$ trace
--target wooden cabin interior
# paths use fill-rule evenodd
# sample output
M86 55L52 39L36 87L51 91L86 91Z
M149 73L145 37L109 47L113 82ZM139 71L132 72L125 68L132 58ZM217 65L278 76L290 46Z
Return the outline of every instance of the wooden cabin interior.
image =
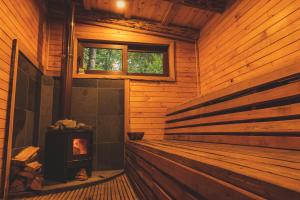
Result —
M96 200L101 199L140 200L236 200L253 199L300 200L300 0L0 0L0 139L1 199Z

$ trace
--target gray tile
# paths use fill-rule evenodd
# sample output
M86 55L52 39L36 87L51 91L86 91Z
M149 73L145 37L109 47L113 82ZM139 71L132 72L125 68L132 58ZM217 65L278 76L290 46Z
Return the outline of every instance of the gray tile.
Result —
M24 144L25 146L29 146L33 144L33 137L35 133L35 113L31 111L26 111L26 133L24 139Z
M110 170L123 169L124 165L124 144L122 143L107 143L103 144L100 144L97 149L98 157L98 170Z
M37 104L39 101L39 95L40 95L38 82L31 79L29 79L28 94L28 99L27 106L28 104L27 108L32 111L37 111Z
M98 161L97 146L99 145L93 144L93 152L92 150L93 154L92 165L93 170L96 170L94 171L98 170Z
M18 67L24 71L28 70L27 69L27 65L28 61L27 60L23 54L19 54L18 61Z
M99 89L99 96L98 101L99 99L98 106L98 113L101 114L123 114L124 112L124 90L120 89Z
M42 85L53 86L54 86L54 81L53 77L43 75L41 79L42 81Z
M55 122L58 120L59 120L60 116L59 118L60 101L60 89L56 87L54 87L53 98L53 104L52 109L53 107L52 114L53 118L52 121Z
M99 79L98 82L98 87L101 88L111 88L124 89L124 80L119 80L103 79Z
M97 137L97 141L98 143L111 142L123 142L124 140L124 116L122 115L102 115L98 117L98 122Z
M47 116L51 115L51 119L52 118L52 114L53 100L53 86L43 85L42 86L41 92L40 107L40 115L43 116Z
M28 81L29 81L27 76L22 70L18 70L16 90L16 102L15 104L17 108L26 109L27 105L28 86L29 85Z
M52 78L54 79L54 87L59 88L60 88L61 81L59 77Z
M97 93L97 89L95 88L73 88L72 91L72 96L71 115L74 117L83 117L85 118L96 117L97 111L97 98L98 100Z
M45 142L45 137L47 130L48 126L52 124L52 115L50 116L41 116L39 122L39 135L38 142L39 146L44 146Z
M73 87L84 87L93 88L97 88L97 79L84 79L78 78L80 79L73 79Z
M39 145L43 145L44 143L46 131L48 126L52 124L53 112L52 114L53 106L53 100L54 96L53 92L53 86L49 85L42 85L41 94L40 108L39 121L39 142L38 140Z
M42 74L41 73L25 56L21 54L20 53L19 60L19 68L23 70L28 76L29 77L34 80L36 81L40 79Z
M27 114L26 116L26 111L21 109L15 109L14 123L13 140L13 147L15 148L19 148L24 146L24 141L26 133L26 120Z

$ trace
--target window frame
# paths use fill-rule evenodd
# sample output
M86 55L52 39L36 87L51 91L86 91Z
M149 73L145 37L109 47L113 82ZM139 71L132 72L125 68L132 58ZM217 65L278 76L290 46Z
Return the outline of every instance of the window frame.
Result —
M74 46L73 57L74 55L73 64L73 78L85 78L90 79L88 78L95 79L101 78L108 79L125 79L134 80L151 81L174 82L176 81L175 64L175 40L164 39L158 38L160 39L152 39L142 38L144 39L138 38L125 40L117 38L111 36L99 37L86 35L83 37L74 36ZM168 51L168 76L155 75L155 76L147 74L140 74L136 75L130 74L121 74L99 73L87 74L83 73L79 73L78 60L77 60L81 42L89 43L108 44L117 45L121 44L132 45L161 46L164 46L168 48L167 53Z
M83 66L83 49L86 48L90 48L109 49L113 49L122 50L122 69L121 71L103 70L85 70L85 73L88 74L106 74L117 75L126 74L128 67L126 60L128 59L127 56L128 47L125 45L107 44L96 43L86 42L80 42L78 46L79 46L78 51L77 64L78 62L77 69L78 67L77 72L79 72L79 68ZM79 65L78 60L81 56L81 62Z

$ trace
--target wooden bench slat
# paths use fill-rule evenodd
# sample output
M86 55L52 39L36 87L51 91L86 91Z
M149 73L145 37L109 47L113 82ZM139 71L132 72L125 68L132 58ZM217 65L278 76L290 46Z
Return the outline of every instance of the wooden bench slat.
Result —
M164 192L158 184L154 183L153 186L153 191L155 195L156 199L165 200L172 200L172 199L169 195Z
M153 181L157 183L160 183L161 186L167 193L172 194L172 197L177 200L185 199L188 200L193 200L200 199L202 198L198 196L196 197L191 194L184 188L182 188L180 184L169 177L164 175L158 170L157 170L152 166L148 163L142 159L136 156L131 152L127 150L126 155L127 157L131 158L131 162L135 165L138 165L144 170L151 174Z
M185 147L181 145L176 147L169 144L161 144L154 142L149 143L145 142L146 146L148 144L156 148L160 149L164 149L170 152L176 152L176 154L184 156L186 154L192 156L196 156L199 158L198 162L203 162L202 159L208 159L207 163L214 163L214 161L236 165L264 172L270 173L281 176L293 179L300 181L300 163L293 163L294 165L287 163L281 163L271 159L259 159L258 157L250 156L243 156L239 154L228 153L212 151L204 151L200 148ZM217 166L219 164L214 164ZM288 166L283 165L285 164Z
M276 121L276 124L274 121L268 122L243 123L233 124L215 125L205 126L201 126L184 128L166 129L165 132L167 134L184 134L188 133L190 134L213 133L239 133L242 135L252 134L257 133L274 134L278 133L279 135L282 133L287 133L297 135L299 135L300 131L300 119L295 119L297 120L292 120Z
M237 92L251 88L257 87L257 86L265 84L269 82L275 81L280 79L300 73L300 63L296 63L291 65L272 72L258 77L235 84L227 88L213 92L213 93L193 99L175 107L168 109L167 114L171 114L187 108L207 102L216 99L233 94Z
M145 195L146 197L146 199L154 199L155 194L153 193L154 187L155 182L152 181L152 175L146 170L139 165L138 165L133 161L131 157L127 156L126 159L126 160L128 164L128 168L131 168L132 170L131 174L132 173L135 173L136 177L137 177L144 182L143 183L144 187L141 187L141 189Z
M176 145L192 147L196 147L197 149L206 150L216 150L224 152L233 153L239 153L239 154L252 156L270 159L274 160L285 161L291 163L299 163L300 152L298 151L293 151L280 149L276 149L260 147L253 147L237 145L208 143L200 142L176 141L168 140L159 141L161 140L155 141L151 141L145 140L144 142L152 142L164 144Z
M229 159L238 159L237 163L240 162L239 160L243 161L260 163L274 166L277 166L284 169L289 168L293 171L295 172L296 176L300 176L299 172L300 168L300 160L295 159L294 161L288 161L281 159L278 158L279 155L270 157L262 156L258 155L254 155L248 152L246 154L245 151L239 151L238 147L234 149L236 150L231 150L227 148L216 149L216 148L209 147L211 148L204 148L202 144L199 148L199 146L191 144L191 142L189 143L174 143L166 141L155 141L148 142L150 141L145 141L145 143L154 144L158 144L163 146L184 149L197 153L199 152L200 153L225 157ZM292 171L288 170L288 174ZM297 155L300 157L300 154ZM259 149L254 148L257 150ZM217 146L219 145L214 145Z
M300 82L296 82L285 85L276 88L255 93L245 96L226 101L196 109L191 110L181 113L169 116L167 116L167 121L176 120L198 115L222 111L239 107L258 104L264 102L278 100L284 98L291 97L296 95L300 95Z
M214 143L223 144L229 144L238 145L253 146L262 147L275 148L293 150L300 150L300 137L286 136L256 136L234 135L210 135L180 134L165 134L164 138L167 140L189 141L200 142Z
M267 166L271 170L267 171L266 165L255 163L253 165L249 165L248 162L242 160L238 161L235 159L216 156L206 153L198 153L194 151L178 148L173 148L169 146L163 146L155 144L139 143L136 145L140 145L141 148L152 151L161 155L166 156L166 158L171 158L177 162L182 163L182 159L187 159L191 161L197 161L197 163L201 163L198 168L204 170L203 164L211 167L206 169L210 172L214 171L210 168L215 167L221 170L227 170L232 171L233 174L237 173L243 176L252 177L252 178L262 180L286 187L291 186L296 191L300 191L300 186L293 185L300 182L299 177L292 178L284 175L284 171L287 171L274 166ZM296 175L298 170L293 170ZM196 167L194 162L191 166ZM261 166L263 168L258 168Z
M230 184L203 173L184 166L184 165L177 163L162 156L158 155L146 150L137 147L133 145L127 145L127 149L133 152L140 157L147 161L167 175L173 177L177 181L185 185L194 191L202 194L205 198L210 199L222 199L226 200L239 199L262 199L262 198L252 193L248 192Z
M294 104L268 108L264 109L260 109L248 111L233 113L226 114L214 116L199 118L189 120L185 120L166 124L166 128L172 128L186 126L205 124L211 123L222 122L229 122L245 120L249 120L262 119L278 117L284 117L296 115L300 115L300 103L296 103Z
M142 199L151 199L152 195L152 194L148 187L141 177L136 173L138 171L134 168L133 168L132 164L129 163L127 159L126 173L131 177L131 178L135 184L135 188L137 192L139 197Z
M184 164L186 166L198 170L221 180L235 185L262 196L269 199L282 199L288 195L291 199L295 199L299 198L300 192L299 181L289 178L278 175L273 174L269 172L265 172L258 169L255 170L250 167L244 166L243 167L238 164L228 163L223 161L218 161L211 159L204 159L198 155L195 155L195 151L188 151L177 148L159 147L161 146L147 144L140 142L131 142L129 146L131 147L134 146L133 150L136 154L140 155L142 150L151 152L153 154L158 155L163 158L172 160L176 163ZM171 167L173 173L180 173L175 169ZM156 164L153 160L150 159L149 162ZM225 171L231 168L230 173ZM265 188L262 191L261 188Z

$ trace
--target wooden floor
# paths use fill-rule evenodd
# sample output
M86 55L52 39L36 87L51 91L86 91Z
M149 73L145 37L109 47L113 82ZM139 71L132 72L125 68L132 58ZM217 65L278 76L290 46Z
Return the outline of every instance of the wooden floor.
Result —
M58 193L51 194L26 198L21 199L28 200L134 200L138 199L136 196L126 175L125 174L119 176L114 179L107 182L88 187L83 188L75 190Z

